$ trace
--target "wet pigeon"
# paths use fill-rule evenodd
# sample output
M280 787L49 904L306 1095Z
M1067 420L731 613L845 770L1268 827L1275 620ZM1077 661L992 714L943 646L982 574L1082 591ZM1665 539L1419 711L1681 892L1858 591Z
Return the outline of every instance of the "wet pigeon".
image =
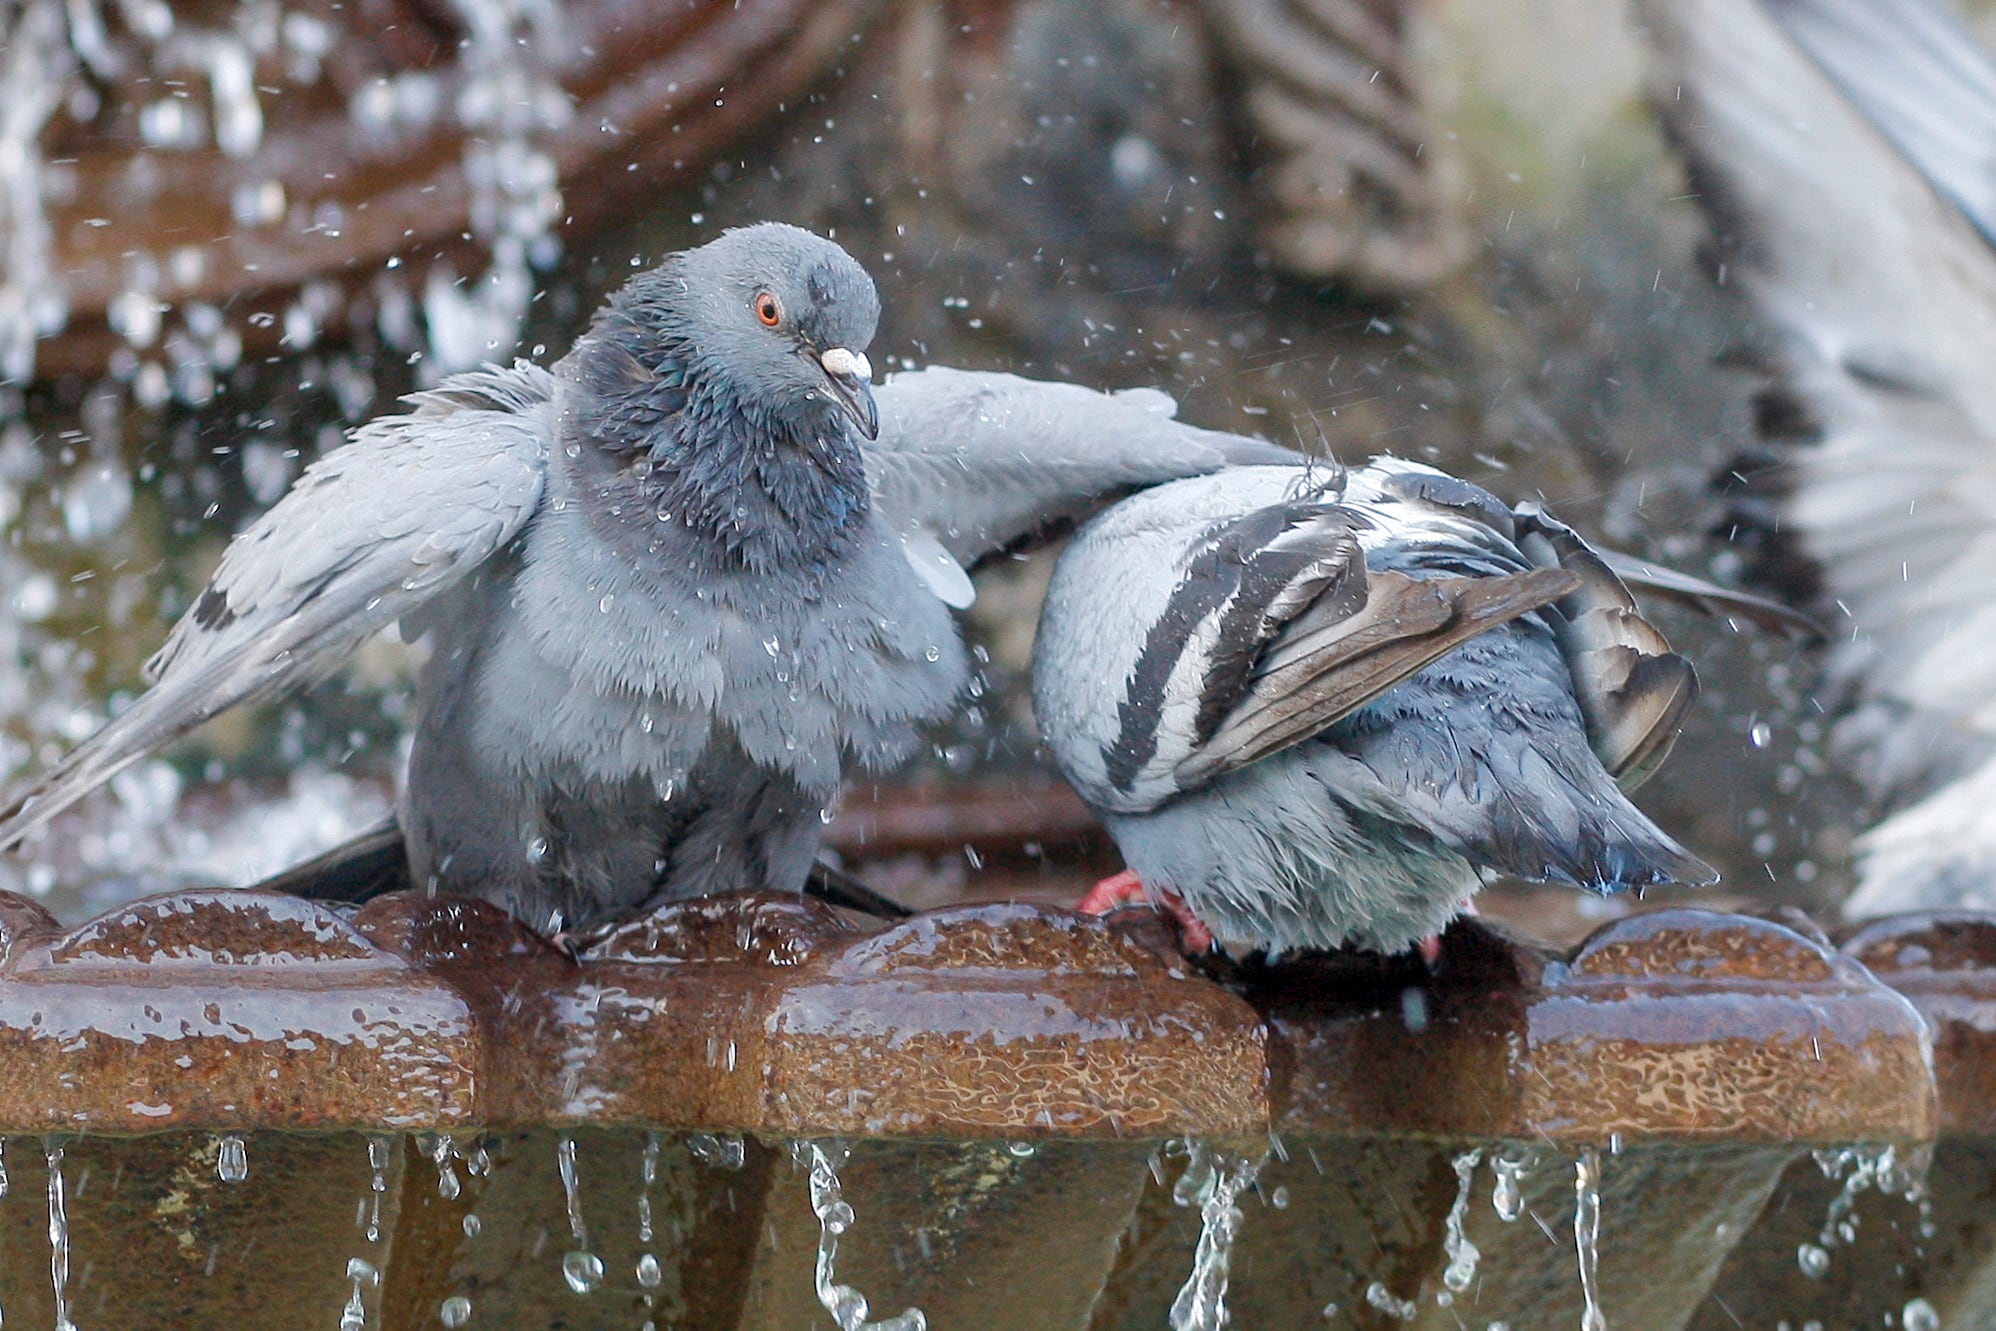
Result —
M1755 415L1761 443L1729 477L1739 539L1799 596L1818 596L1835 620L1826 694L1844 701L1831 744L1890 816L1859 838L1859 888L1843 908L1852 916L1953 905L1996 906L1996 308L1996 65L1949 11L1930 0L1643 0L1653 100L1690 168L1693 193L1713 224L1708 253L1719 283L1749 300L1764 337Z
M891 768L953 707L970 671L949 607L969 603L968 567L1046 522L1085 514L1098 495L1284 451L1176 424L1162 393L1105 394L1004 376L932 370L900 376L873 396L866 355L879 307L868 275L838 246L787 225L767 224L730 232L630 280L552 372L524 363L449 378L309 468L281 501L234 540L210 583L149 665L154 687L52 770L0 820L0 846L11 844L141 756L231 706L278 693L326 673L365 638L392 623L431 640L400 818L415 882L498 902L535 926L582 926L648 902L741 887L801 888L843 771Z
M1717 874L1662 832L1621 794L1663 760L1697 685L1691 668L1638 613L1623 583L1599 555L1534 504L1511 509L1478 487L1417 464L1382 458L1349 474L1321 466L1252 466L1162 486L1125 500L1087 523L1061 558L1046 597L1034 658L1034 698L1043 736L1068 778L1103 819L1131 869L1090 904L1139 891L1191 914L1223 942L1280 950L1349 944L1393 953L1439 931L1493 872L1605 893L1666 883L1709 884ZM1680 577L1680 594L1729 596L1715 587Z

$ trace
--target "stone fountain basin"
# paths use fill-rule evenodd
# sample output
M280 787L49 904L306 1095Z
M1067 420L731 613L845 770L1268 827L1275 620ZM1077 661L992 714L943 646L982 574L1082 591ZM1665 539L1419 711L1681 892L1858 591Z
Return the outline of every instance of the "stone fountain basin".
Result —
M1737 1316L1924 1302L1952 1319L1996 1312L1996 1239L1984 1233L1994 921L1920 916L1872 926L1837 949L1805 922L1673 909L1613 922L1564 955L1468 920L1449 932L1435 970L1350 955L1202 970L1171 951L1147 914L1100 921L1026 904L955 907L884 927L811 901L746 893L665 907L598 937L573 958L483 903L396 893L350 913L270 893L204 891L147 898L68 930L24 898L0 899L0 1124L10 1187L0 1205L0 1312L53 1325L57 1284L77 1325L332 1325L356 1305L369 1326L543 1326L832 1327L813 1286L820 1237L795 1143L851 1144L838 1175L858 1218L840 1242L837 1279L867 1293L878 1317L920 1305L933 1327L1160 1327L1193 1262L1201 1216L1171 1197L1191 1138L1233 1160L1267 1155L1232 1250L1235 1326L1579 1326L1576 1161L1593 1171L1600 1207L1598 1299L1615 1327L1721 1327ZM1831 1219L1856 1215L1863 1241L1832 1240L1825 1272L1805 1274L1796 1254ZM1948 1165L1918 1199L1881 1159L1939 1152ZM565 1258L598 1258L602 1277L578 1293ZM1498 1214L1500 1160L1517 1204Z

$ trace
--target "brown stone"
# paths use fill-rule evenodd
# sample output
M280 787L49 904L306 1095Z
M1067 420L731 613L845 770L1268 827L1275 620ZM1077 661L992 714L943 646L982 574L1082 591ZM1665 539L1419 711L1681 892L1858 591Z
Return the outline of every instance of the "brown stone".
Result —
M1265 1121L1264 1066L1258 1022L1245 1004L1094 921L1031 906L991 905L934 912L873 935L860 934L819 902L747 895L670 906L623 927L592 948L572 982L549 993L567 1048L554 1096L537 1106L547 1122L581 1117L667 1126L721 1127L793 1135L1146 1135L1256 1132Z
M1934 1074L1939 1093L1942 1132L1982 1136L1996 1132L1996 916L1972 913L1923 912L1886 918L1860 927L1845 938L1842 950L1912 1002L1932 1028Z
M27 931L0 973L0 1131L139 1132L181 1127L229 1130L362 1126L401 1131L468 1120L473 1111L476 1033L464 1002L439 982L374 947L327 908L280 895L212 890L139 900L62 935Z
M1922 1141L1934 1131L1934 1091L1924 1024L1909 1003L1823 943L1773 921L1680 908L1631 917L1601 928L1564 961L1467 919L1448 931L1439 967L1430 978L1411 968L1366 975L1338 958L1276 968L1255 996L1274 1032L1278 1078L1276 1122L1282 1131L1412 1131L1581 1143L1653 1137L1750 1142Z

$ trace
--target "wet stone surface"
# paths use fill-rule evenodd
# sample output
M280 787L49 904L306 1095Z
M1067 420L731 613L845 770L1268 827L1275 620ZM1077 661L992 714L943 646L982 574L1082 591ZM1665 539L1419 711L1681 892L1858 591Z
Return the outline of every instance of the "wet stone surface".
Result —
M0 1131L634 1125L816 1136L1257 1137L1267 1131L1485 1136L1569 1143L1671 1138L1749 1143L1926 1142L1936 1135L1936 1084L1948 1091L1948 1126L1977 1132L1985 1013L1974 919L1873 926L1840 952L1810 933L1767 919L1679 909L1618 920L1563 957L1470 919L1450 930L1435 968L1350 954L1200 968L1175 952L1147 911L1099 921L1025 903L950 907L886 927L808 900L747 893L661 907L564 952L487 904L393 893L352 914L274 894L202 891L145 898L68 931L23 899L0 900ZM1878 982L1857 958L1874 961L1912 1000Z
M1673 1328L1768 1324L1862 1303L1880 1314L1929 1307L1965 1326L1995 1311L1996 1236L1985 1222L1991 1147L1964 1115L1980 1045L1948 1032L1983 1011L1987 922L1955 916L1883 922L1834 947L1810 924L1678 909L1621 920L1562 955L1469 919L1449 932L1436 967L1348 955L1195 968L1145 911L1099 921L1027 905L958 906L885 927L807 900L745 893L664 907L563 951L484 903L398 894L349 913L263 893L187 892L145 899L69 930L23 900L0 899L0 1308L29 1324L282 1325L836 1326L826 1307L866 1298L876 1321L919 1307L932 1326L1115 1328L1239 1325L1367 1328L1586 1325Z

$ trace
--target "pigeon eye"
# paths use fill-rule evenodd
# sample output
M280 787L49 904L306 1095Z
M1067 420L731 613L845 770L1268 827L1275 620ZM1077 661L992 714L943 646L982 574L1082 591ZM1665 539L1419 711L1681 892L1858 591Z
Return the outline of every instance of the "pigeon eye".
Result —
M756 298L754 304L755 311L760 322L766 326L774 327L781 321L782 315L781 307L775 296L768 292L761 292Z

